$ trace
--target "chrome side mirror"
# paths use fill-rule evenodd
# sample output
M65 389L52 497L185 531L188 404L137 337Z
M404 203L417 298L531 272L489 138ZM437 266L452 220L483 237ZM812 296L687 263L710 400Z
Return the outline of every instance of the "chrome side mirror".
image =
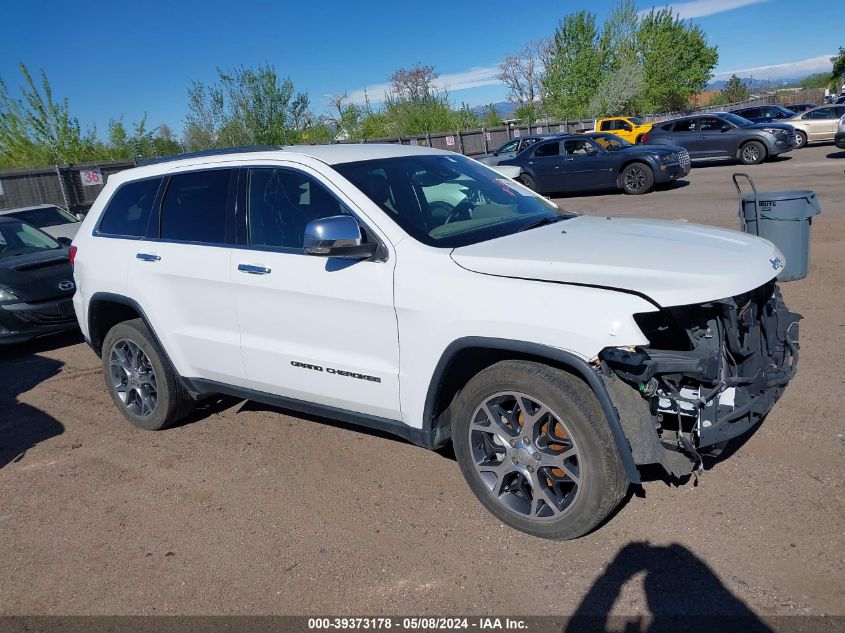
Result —
M361 227L356 219L349 215L340 215L310 221L304 230L304 250L307 255L356 259L366 259L372 257L378 248L378 244L364 241Z

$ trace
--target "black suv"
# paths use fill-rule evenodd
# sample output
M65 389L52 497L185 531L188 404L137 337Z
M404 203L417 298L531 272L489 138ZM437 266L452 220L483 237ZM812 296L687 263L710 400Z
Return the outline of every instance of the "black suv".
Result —
M797 112L783 106L777 105L763 105L731 110L731 113L755 123L766 123L794 117Z
M796 136L794 128L790 125L781 123L754 123L732 113L711 113L674 119L658 124L643 138L643 143L650 145L669 145L685 147L693 159L712 158L736 158L744 164L758 164L773 156L790 151L794 148Z

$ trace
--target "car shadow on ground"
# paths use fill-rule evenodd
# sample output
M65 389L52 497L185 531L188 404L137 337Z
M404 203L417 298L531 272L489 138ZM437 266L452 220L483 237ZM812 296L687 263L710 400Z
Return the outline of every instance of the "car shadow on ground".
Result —
M263 411L272 412L323 425L343 430L351 433L356 432L384 439L388 439L403 444L414 445L413 443L398 435L380 429L369 427L309 413L304 413L278 406L270 405L251 400L245 400L238 411ZM446 458L456 460L450 444L434 452Z
M3 378L0 388L0 468L25 459L26 452L45 440L62 434L65 428L58 420L37 408L19 400L19 396L29 391L42 382L58 374L65 363L42 356L40 352L80 342L81 338L77 332L39 339L0 350L0 374Z
M543 195L556 199L561 199L617 195L622 196L629 195L620 189L612 188L614 189L600 189L576 192L556 192ZM655 185L653 190L643 195L653 195L672 190L681 189L690 185L688 180L683 179L665 183L659 183Z
M564 629L565 633L611 631L643 631L651 633L685 631L741 630L750 633L767 633L772 630L739 598L728 589L709 566L685 546L675 543L663 547L644 542L632 542L621 549L589 589ZM625 585L641 574L649 615L635 617L609 616Z
M776 156L768 158L762 163L755 165L745 165L737 159L728 158L710 159L692 159L692 166L693 172L697 169L701 169L715 167L733 166L741 169L748 168L755 168L773 163L782 163L793 159L789 154L781 154Z
M843 151L838 151L827 154L826 157L830 159L845 159L845 150L841 150Z

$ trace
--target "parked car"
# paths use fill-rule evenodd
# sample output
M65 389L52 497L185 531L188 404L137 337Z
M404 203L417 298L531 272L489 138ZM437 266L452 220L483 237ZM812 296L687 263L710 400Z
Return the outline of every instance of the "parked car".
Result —
M543 194L559 192L575 193L598 189L620 189L629 194L641 194L650 191L656 183L666 183L685 176L690 172L690 161L688 153L681 147L652 147L636 146L614 135L607 133L587 133L582 135L569 135L541 141L511 160L503 161L502 165L517 165L523 170L519 180L530 189Z
M731 113L746 119L755 123L766 123L794 117L796 112L786 107L778 105L762 105L732 110Z
M809 110L791 119L784 121L795 129L796 137L795 144L797 148L803 148L808 142L829 141L834 139L837 129L838 120L845 114L845 105L829 105Z
M512 158L532 145L540 140L557 136L554 134L536 134L530 136L514 138L510 140L489 155L483 156L477 159L484 164L492 166L496 166L502 161Z
M656 125L643 141L647 146L664 145L680 146L686 148L693 159L714 158L737 158L745 165L762 163L766 159L792 150L796 139L795 132L790 125L780 123L756 124L731 113L712 113L673 119Z
M640 119L635 117L611 117L597 120L593 130L580 130L579 133L600 132L607 132L615 135L633 144L638 144L644 135L648 133L652 128L652 123L646 123Z
M62 208L51 204L40 205L0 210L0 217L13 217L38 228L55 238L62 237L73 239L81 223L80 219Z
M15 218L0 215L0 344L16 343L49 334L76 328L77 323L71 299L75 288L72 271L69 261L69 238L55 239L36 228Z
M771 242L738 232L677 222L573 215L470 158L433 148L371 144L293 146L271 151L207 152L152 163L112 175L74 241L75 311L86 340L102 358L105 386L119 412L130 422L145 429L162 429L188 414L195 399L221 392L389 431L430 449L452 442L458 464L472 491L501 522L544 538L575 538L598 526L625 497L630 482L640 482L637 464L660 464L677 478L696 469L710 449L757 426L796 371L796 315L786 310L775 281L784 257ZM446 184L467 189L476 191L445 220L435 218L427 206L426 190Z
M840 119L838 125L838 129L835 135L834 142L836 147L841 149L845 149L845 113Z
M817 103L808 102L804 103L788 104L786 107L797 114L799 114L808 110L818 107Z

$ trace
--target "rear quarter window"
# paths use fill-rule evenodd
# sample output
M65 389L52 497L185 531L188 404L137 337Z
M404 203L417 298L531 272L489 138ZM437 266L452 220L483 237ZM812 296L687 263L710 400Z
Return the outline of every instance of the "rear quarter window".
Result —
M129 237L143 237L146 233L151 213L162 178L158 177L130 182L119 187L107 204L102 216L97 230L99 234Z
M179 173L171 176L163 199L161 213L161 237L168 240L214 244L222 244L226 242L227 207L230 182L233 171L228 169L213 170Z

